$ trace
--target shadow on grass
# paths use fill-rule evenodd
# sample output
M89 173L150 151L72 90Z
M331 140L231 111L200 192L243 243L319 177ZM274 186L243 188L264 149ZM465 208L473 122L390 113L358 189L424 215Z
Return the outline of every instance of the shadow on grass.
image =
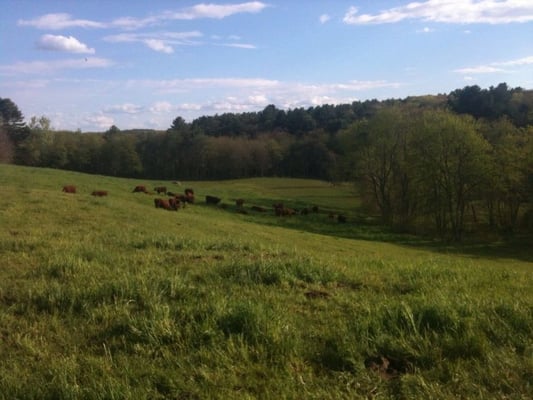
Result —
M295 215L288 217L280 217L275 215L272 206L278 200L272 200L272 202L263 204L265 211L261 212L254 211L249 208L240 209L231 204L219 208L223 211L230 213L240 213L247 221L268 226L273 226L341 238L389 243L441 253L463 254L467 256L485 258L506 258L529 262L533 262L533 235L519 235L503 237L496 240L482 240L468 235L460 244L432 237L397 232L390 228L379 224L376 218L348 215L345 223L339 223L336 216L340 213L336 210L320 209L318 213L310 213L306 215ZM293 205L301 210L308 205Z

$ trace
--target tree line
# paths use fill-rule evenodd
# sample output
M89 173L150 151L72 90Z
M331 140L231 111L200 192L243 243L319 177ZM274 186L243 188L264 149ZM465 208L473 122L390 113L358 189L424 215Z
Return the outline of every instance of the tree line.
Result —
M370 101L283 110L271 104L260 112L203 116L188 123L178 115L166 131L138 130L122 131L114 125L104 133L87 133L53 130L47 117L32 117L27 124L18 107L9 99L0 99L0 161L32 166L56 168L123 177L190 180L277 176L315 178L333 181L356 181L362 190L363 202L368 211L377 213L383 223L395 228L408 230L429 229L440 235L458 240L472 227L485 226L494 230L512 232L533 226L533 91L510 87L503 83L488 89L471 86L456 90L447 95L412 97L398 100Z

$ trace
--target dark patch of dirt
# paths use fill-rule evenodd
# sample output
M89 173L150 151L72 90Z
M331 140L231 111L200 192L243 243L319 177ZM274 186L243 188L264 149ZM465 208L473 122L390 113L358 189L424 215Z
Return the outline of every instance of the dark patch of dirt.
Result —
M330 297L330 294L327 292L319 290L310 290L304 293L304 295L309 299L328 298Z
M370 370L376 373L384 380L391 380L397 378L402 374L408 373L410 367L409 363L405 360L398 359L382 356L376 356L374 357L370 357L365 360L365 367Z

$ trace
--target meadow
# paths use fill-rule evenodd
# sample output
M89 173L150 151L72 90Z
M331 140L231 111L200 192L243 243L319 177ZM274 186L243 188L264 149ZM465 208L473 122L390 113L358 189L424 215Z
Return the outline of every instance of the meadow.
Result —
M390 232L367 220L359 207L357 190L350 184L333 186L323 181L273 178L210 182L167 182L116 178L0 164L0 399L487 399L533 399L533 259L531 246L501 243L454 246ZM154 208L153 195L131 192L139 184L182 192L187 186L195 189L196 203L174 212ZM320 213L280 218L271 212L272 203L281 202L296 208L318 205ZM205 195L221 196L223 206L206 206ZM234 199L245 198L245 213L237 212ZM346 214L348 221L341 225L327 214ZM62 186L75 183L77 194L62 193ZM108 197L91 197L92 190L109 190ZM251 204L270 208L266 213L251 211Z

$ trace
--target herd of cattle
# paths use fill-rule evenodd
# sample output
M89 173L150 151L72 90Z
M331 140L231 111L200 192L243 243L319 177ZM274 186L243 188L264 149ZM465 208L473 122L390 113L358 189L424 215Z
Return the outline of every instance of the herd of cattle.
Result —
M181 208L185 208L187 204L193 204L195 200L194 190L190 188L185 189L183 194L178 194L167 190L167 186L159 186L154 188L153 192L150 192L145 185L136 185L131 193L155 194L159 195L163 194L167 196L166 198L154 198L154 207L172 211L176 211ZM283 203L275 203L272 207L274 214L280 217L298 215L307 215L311 213L319 214L319 210L318 206L307 207L300 209L286 207ZM244 207L245 200L241 198L235 200L235 205L238 213L248 214ZM207 205L219 205L222 199L218 197L210 195L206 195L205 199ZM335 214L329 211L328 216L331 219L335 219L340 223L347 223L347 217L342 214ZM62 190L66 193L76 194L77 190L76 186L72 185L65 185ZM94 190L90 195L101 197L109 195L107 190ZM261 206L253 205L249 208L256 212L268 212L269 208ZM227 209L227 205L223 204L219 206Z

